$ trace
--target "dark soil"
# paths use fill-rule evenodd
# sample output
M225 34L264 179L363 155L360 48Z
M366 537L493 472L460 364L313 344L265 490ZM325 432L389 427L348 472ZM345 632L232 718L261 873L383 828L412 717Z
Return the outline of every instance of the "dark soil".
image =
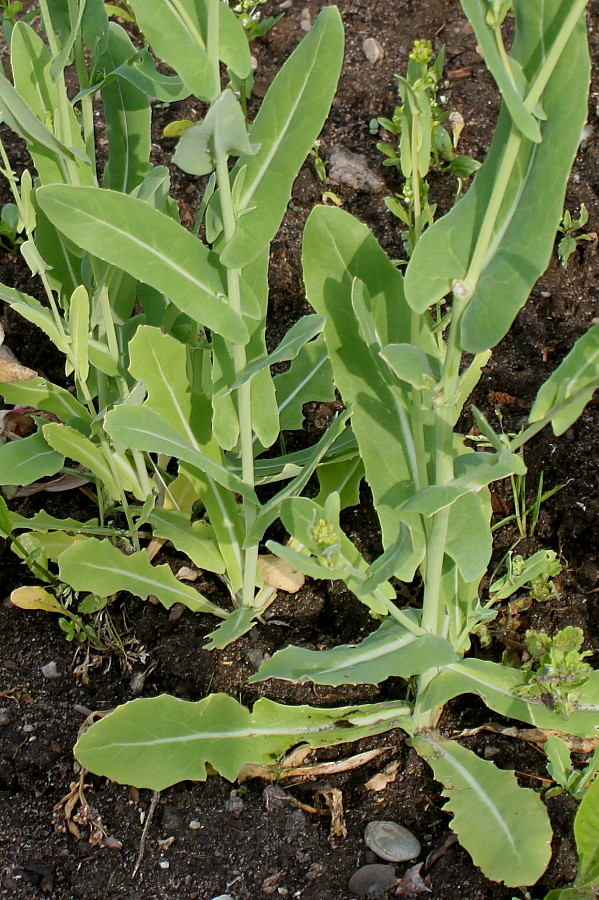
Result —
M222 689L250 705L265 688L246 681L264 655L290 642L314 645L359 640L370 626L364 608L340 587L316 582L293 597L279 596L270 619L225 651L209 653L201 648L214 620L185 612L178 618L151 604L125 602L111 614L126 653L74 649L50 615L19 611L6 600L0 608L0 897L112 898L209 900L222 894L254 900L271 895L316 900L349 900L348 879L358 866L371 861L361 835L372 819L395 819L414 831L423 844L423 854L444 845L451 833L439 789L426 766L395 733L316 754L320 760L334 761L377 747L383 752L363 767L318 778L269 786L255 778L238 787L212 776L205 784L181 784L160 795L137 877L131 877L152 795L86 776L87 819L72 809L81 840L68 831L61 802L78 778L71 750L88 711L105 710L133 697L168 692L191 701ZM343 199L344 207L368 223L392 258L403 255L396 221L386 209L382 198L400 187L393 170L383 167L368 125L372 117L391 114L396 101L394 73L404 71L412 40L425 37L446 45L449 107L460 111L466 121L461 150L483 160L500 104L457 0L338 0L347 33L346 61L339 91L323 134L321 152L325 159L336 144L364 154L387 188L374 194L339 185L326 185ZM546 488L566 484L544 507L534 541L517 549L525 555L540 546L556 550L565 567L556 599L536 604L512 621L507 606L500 613L493 652L500 655L508 629L532 627L552 632L568 623L583 626L590 650L597 646L599 483L596 458L598 406L593 402L565 436L540 435L527 451L530 495L542 470ZM472 400L489 414L501 407L505 430L518 430L539 386L597 315L599 258L591 245L584 245L564 271L555 256L507 338L498 347ZM306 309L300 274L299 241L304 219L323 191L309 161L297 179L288 216L273 247L271 340L275 342ZM597 142L599 74L598 0L588 6L591 48L595 61L588 122L595 132L579 152L564 205L575 212L583 201L589 210L588 231L599 230L599 146ZM455 842L428 871L432 900L513 898L515 891L487 881ZM278 67L301 38L300 15L305 5L314 18L324 0L294 0L284 19L254 46L258 62L256 96L261 96ZM501 767L516 768L524 785L541 789L547 776L543 753L515 738L484 731L464 741ZM555 831L552 862L533 896L570 883L577 867L571 826L577 803L565 794L548 802ZM328 705L394 698L402 688L392 680L380 686L336 689L270 683L265 687L274 699ZM10 313L6 315L7 342L23 362L60 381L62 368L36 330ZM493 717L470 695L449 706L440 725L448 735L481 726ZM368 552L376 552L377 532L365 497L365 506L347 513L346 530ZM200 113L185 103L156 111L155 162L168 162L173 144L160 136L166 121ZM56 515L85 515L81 499L73 493L26 500L22 512L43 507ZM173 168L173 186L186 223L190 223L197 200L196 181ZM348 837L331 837L326 791L341 790ZM28 275L9 254L0 255L1 281L30 290ZM28 578L7 549L3 556L3 598ZM398 763L398 777L379 793L365 788L366 781L393 760ZM366 61L361 42L372 36L384 46L385 58L376 66ZM432 193L442 212L450 202L453 187L433 178ZM497 533L497 561L517 539L517 532L509 525ZM496 487L498 517L511 510L508 485ZM309 429L319 429L331 411L318 407L308 410ZM22 150L5 129L1 131L13 158L26 162ZM57 677L47 678L41 669L54 661ZM9 199L2 183L0 201Z

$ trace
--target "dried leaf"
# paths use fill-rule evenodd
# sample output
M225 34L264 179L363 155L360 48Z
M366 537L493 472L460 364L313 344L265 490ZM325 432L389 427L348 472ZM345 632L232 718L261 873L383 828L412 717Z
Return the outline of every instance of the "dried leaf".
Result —
M396 780L397 775L400 764L400 761L392 761L379 773L378 773L368 780L364 785L367 790L371 790L376 792L384 790L388 785Z
M346 838L348 833L344 817L343 802L343 798L341 790L334 788L324 788L317 792L324 800L331 814L330 838Z
M46 482L36 482L22 487L15 493L15 497L25 497L30 496L39 492L59 492L72 490L89 483L88 480L79 476L68 474L64 474L56 478Z
M10 601L17 607L28 610L44 610L50 612L63 613L64 611L62 607L53 595L43 588L39 586L23 586L13 591L10 596Z
M432 893L431 889L425 880L421 877L421 871L424 863L418 863L407 870L404 876L398 883L394 892L394 896L403 897L411 897L423 893Z
M300 765L302 760L297 758L298 749L301 751L301 755L304 759L313 749L305 745L291 752L280 765L267 766L256 764L245 764L238 777L239 782L253 778L260 778L267 781L276 781L286 778L303 779L326 776L354 769L371 761L382 753L384 749L378 749L367 751L345 759L307 765Z
M273 587L292 594L300 590L304 584L305 578L303 574L290 564L279 558L270 554L259 556L258 562L261 575L264 585Z
M10 360L0 357L0 383L9 383L22 381L37 377L37 372Z
M190 582L196 581L198 577L198 573L194 570L187 566L183 566L176 572L176 576L179 580L192 581Z

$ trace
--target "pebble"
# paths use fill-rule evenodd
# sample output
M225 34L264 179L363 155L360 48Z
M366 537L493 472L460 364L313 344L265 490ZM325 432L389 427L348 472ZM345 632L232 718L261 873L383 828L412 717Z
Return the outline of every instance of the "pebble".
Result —
M181 817L176 807L169 805L165 805L162 814L162 826L165 832L171 834L180 830L183 824Z
M10 710L7 708L0 708L0 725L6 725L10 724L12 720L12 716Z
M388 890L395 885L397 881L393 865L372 864L363 866L354 873L349 880L348 887L351 894L364 900L383 900Z
M35 727L31 724L25 724L22 729L23 733L32 733L35 729Z
M198 830L202 828L202 823L198 820L194 819L189 822L188 828L191 830Z
M371 170L364 156L350 151L342 146L336 146L331 151L329 157L329 177L332 182L343 183L356 190L372 193L378 192L384 188L384 183L375 172Z
M311 29L312 21L310 11L307 7L302 9L300 16L300 27L303 31L307 32Z
M228 894L223 894L216 897L212 898L212 900L233 900L233 898Z
M159 867L164 870L169 869L170 865L169 861L165 860L161 860L159 863Z
M366 844L377 856L390 862L396 862L408 860L418 857L421 851L421 845L417 838L407 829L397 823L390 821L376 821L370 823L366 826L364 838Z
M363 51L366 58L372 65L376 64L384 57L384 50L379 41L374 38L365 38L362 44Z
M279 3L278 8L283 11L287 10L291 8L293 4L293 0L283 0L283 2Z
M41 667L41 671L43 676L48 679L52 679L60 677L56 661L52 661Z

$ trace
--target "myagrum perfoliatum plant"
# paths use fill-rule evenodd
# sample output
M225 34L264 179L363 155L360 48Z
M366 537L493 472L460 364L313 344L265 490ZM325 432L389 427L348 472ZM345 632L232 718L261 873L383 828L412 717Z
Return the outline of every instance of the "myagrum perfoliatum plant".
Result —
M146 472L147 453L159 453L160 479L178 517L157 502L152 484L136 520L174 542L188 495L205 504L204 543L218 552L239 608L223 624L226 639L248 628L259 606L254 595L255 554L267 525L279 516L295 543L269 547L313 578L341 580L383 623L360 644L316 652L290 646L265 663L253 680L276 678L330 685L380 682L393 675L409 682L408 700L333 709L284 706L263 698L250 711L223 693L192 703L164 696L127 703L91 727L77 743L76 755L85 767L118 781L159 790L183 779L205 779L208 765L233 781L247 762L270 763L299 741L316 748L401 728L444 786L452 829L488 877L515 886L535 883L550 857L551 828L538 794L435 730L445 702L462 693L476 693L497 713L542 727L584 736L595 735L599 710L599 676L594 672L570 700L573 711L566 717L545 698L522 695L525 673L467 656L472 632L495 616L491 603L480 599L479 586L491 555L489 483L525 471L519 447L548 423L560 435L574 422L599 383L599 326L588 331L540 390L524 433L509 442L476 415L493 452L472 452L454 428L493 346L505 335L550 257L568 175L586 113L589 72L583 0L514 0L515 36L509 56L502 40L502 22L511 4L502 0L461 0L504 101L491 151L465 197L417 241L404 279L365 226L338 208L318 207L309 217L304 236L304 281L317 318L308 317L269 358L263 344L267 250L284 211L292 179L322 125L338 73L342 34L337 11L328 7L275 80L248 132L232 92L220 90L217 57L234 64L214 36L226 18L217 0L131 0L137 19L155 53L172 66L192 93L211 104L205 119L182 137L174 161L193 174L212 176L203 202L207 247L170 218L171 204L156 210L146 198L85 185L46 184L35 191L35 204L80 264L83 285L105 296L106 266L141 284L137 290L145 318L122 321L127 356L118 374L127 386L81 423L42 425L42 438L59 454L58 431L69 427L96 448ZM282 394L273 393L268 366L276 360L294 358L312 378L326 356L351 420L351 431L341 417L314 450L302 457L262 461L255 455L273 442L284 423ZM126 558L112 543L87 540L58 555L59 576L82 591L102 575L105 592L132 590L135 577L154 588L156 567L136 571L140 551ZM369 566L339 526L339 511L357 501L357 484L366 476L381 524L384 553ZM424 585L420 608L399 609L391 576L410 583L418 573ZM290 484L264 507L255 495L257 483L292 476ZM297 495L322 460L320 497L313 501ZM179 460L177 479L169 484L162 457ZM72 442L67 453L103 481L87 457L81 461ZM68 334L82 340L76 314ZM437 321L445 299L451 314ZM185 514L186 549L193 546ZM138 496L128 482L120 493ZM239 159L229 172L228 156Z
M167 608L176 602L223 619L211 646L222 646L247 630L275 595L272 586L262 582L258 545L284 500L300 492L331 447L357 455L356 443L343 435L347 414L339 417L314 448L289 457L258 459L279 438L280 430L302 427L302 404L311 399L334 399L332 372L321 333L325 319L314 314L303 319L268 357L265 346L269 245L282 221L294 179L326 119L342 63L343 31L338 10L327 8L278 74L249 129L235 92L221 84L221 61L236 84L251 74L247 36L232 10L219 0L134 0L130 7L155 53L178 73L160 76L147 48L138 53L121 27L108 22L101 0L84 3L53 1L40 4L48 46L22 21L12 30L11 57L14 84L0 77L0 112L7 123L26 140L38 175L24 174L19 187L4 153L4 172L10 180L27 237L20 251L44 287L49 305L3 285L0 296L46 333L65 356L76 394L40 378L15 380L2 391L7 400L53 414L59 421L43 422L33 435L0 447L0 482L21 485L65 471L86 478L97 492L99 515L96 523L60 522L43 513L28 521L12 516L4 535L29 527L24 540L37 575L48 562L46 581L106 599L119 591L156 596ZM170 198L167 169L150 167L150 96L170 101L191 94L211 105L202 122L184 134L174 161L192 175L211 175L201 206L209 245L180 225L176 206ZM157 540L169 541L202 569L218 574L229 588L233 610L218 607L195 589L178 581L167 566L153 566L140 544L140 529L150 529ZM95 161L92 96L100 91L110 154L100 180ZM63 69L72 56L81 88L79 118L66 93ZM12 596L19 606L48 608L49 594L23 588ZM287 482L266 504L257 499L256 486ZM269 366L276 361L293 361L288 372L273 379ZM175 477L166 471L171 458L177 460ZM190 522L199 503L205 514ZM66 458L79 465L65 469Z

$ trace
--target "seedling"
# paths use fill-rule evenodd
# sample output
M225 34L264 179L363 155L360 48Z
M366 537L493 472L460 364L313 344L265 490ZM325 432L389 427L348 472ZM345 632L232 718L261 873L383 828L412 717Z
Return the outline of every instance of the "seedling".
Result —
M547 755L547 770L552 779L556 782L557 786L546 791L545 797L557 796L564 791L581 800L596 780L599 774L599 747L596 748L586 765L582 768L575 768L572 763L570 751L566 742L556 735L552 735L546 742L544 748Z
M410 257L415 244L426 227L432 224L436 208L428 202L429 186L427 176L431 167L452 173L461 181L479 168L479 163L469 157L456 155L455 150L464 121L444 109L445 97L439 94L444 61L444 48L440 51L434 61L431 41L416 40L410 53L406 77L395 76L403 104L395 109L392 119L382 117L374 121L388 132L399 137L399 153L394 145L384 142L377 143L377 148L386 157L382 165L396 167L405 179L402 193L385 199L385 205L409 228L403 237L406 254ZM453 139L443 124L447 119L451 125Z
M312 158L315 172L323 187L321 198L323 203L333 202L337 206L342 206L343 202L341 198L332 191L324 189L326 185L327 179L326 163L322 158L320 154L320 142L318 139L310 151L310 157Z
M580 233L588 221L588 210L583 202L580 208L579 218L573 219L569 210L565 210L562 219L558 228L558 232L564 234L558 244L557 252L563 268L567 268L570 257L576 251L577 247L585 242L589 242L596 246L598 238L596 232L584 233Z
M542 632L528 630L525 635L525 646L530 659L522 665L521 670L525 675L525 682L514 691L517 696L539 698L546 704L554 708L558 714L566 718L573 713L582 691L593 672L592 667L583 660L592 655L592 651L581 651L584 635L582 629L572 626L568 626L557 633L553 638Z
M10 252L14 252L18 245L23 240L20 235L18 206L12 203L6 203L2 209L0 217L0 250L4 250Z

